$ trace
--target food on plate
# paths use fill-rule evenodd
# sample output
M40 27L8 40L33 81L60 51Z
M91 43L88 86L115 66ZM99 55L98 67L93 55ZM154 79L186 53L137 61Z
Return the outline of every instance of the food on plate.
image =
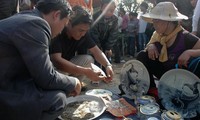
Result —
M92 118L95 117L95 112L97 113L101 111L100 106L99 108L99 103L96 101L78 101L70 103L66 106L66 107L62 115L60 116L65 120L87 120Z

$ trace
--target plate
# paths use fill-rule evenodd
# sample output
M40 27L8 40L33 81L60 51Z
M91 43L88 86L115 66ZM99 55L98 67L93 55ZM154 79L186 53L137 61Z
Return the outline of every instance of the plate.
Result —
M108 96L106 95L112 96L112 92L108 90L104 89L92 89L90 90L89 90L84 94L89 95L102 96Z
M150 79L149 74L145 66L140 61L136 60L129 60L131 61L127 61L123 66L121 70L120 79L120 84L122 89L125 93L127 97L132 99L138 96L141 96L147 93L148 90L150 85Z
M106 109L106 106L104 102L100 97L88 95L78 95L80 96L72 97L67 98L66 103L68 105L70 105L70 103L83 102L85 101L89 103L89 104L83 106L79 106L81 111L77 112L83 114L83 112L92 113L93 116L89 118L86 119L92 120L96 118L102 114ZM69 110L67 109L71 107L66 107L66 108L62 115L61 116L63 120L69 120L70 117L70 119L74 120L72 119L80 120L76 117L72 118L74 116L71 116L68 118L63 116L64 114L66 115L70 114L74 114L74 112L76 112L79 108L75 110ZM79 119L81 120L85 118L81 118ZM85 109L85 106L89 106L87 107Z
M196 110L197 111L200 112L200 96L199 98L200 92L200 81L198 77L189 71L182 69L174 69L167 72L161 77L158 87L158 91L159 97L161 100L162 105L168 110L173 110L179 113L185 118L192 118L196 116L197 114Z

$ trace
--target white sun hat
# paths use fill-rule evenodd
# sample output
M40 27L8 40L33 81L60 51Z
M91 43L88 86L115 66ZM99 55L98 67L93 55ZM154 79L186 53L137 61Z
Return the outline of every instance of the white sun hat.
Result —
M168 21L179 21L183 19L187 20L188 18L188 17L180 13L173 3L171 2L161 2L159 3L152 9L150 13L145 13L147 14L142 15L142 18L146 21L152 23L152 19L158 19Z

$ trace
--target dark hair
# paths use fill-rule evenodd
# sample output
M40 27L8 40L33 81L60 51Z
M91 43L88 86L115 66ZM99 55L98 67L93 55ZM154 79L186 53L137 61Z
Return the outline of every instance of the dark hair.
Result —
M44 14L47 14L53 11L60 10L61 12L61 14L60 19L64 18L68 16L72 13L72 11L71 7L67 1L68 0L39 0L37 3L36 8L41 12Z
M143 2L139 5L146 8L147 10L148 8L148 4L145 2Z
M124 14L127 12L123 9L125 8L120 8L120 12L122 12Z
M91 25L93 21L91 13L87 8L84 8L80 6L74 6L72 10L73 10L73 15L71 17L70 21L73 27L74 26L82 23L86 24L90 24Z
M179 21L172 21L172 22L176 27L179 23Z
M36 3L40 0L29 0L34 4L38 4Z
M138 13L134 12L130 12L129 15L137 17L138 15Z

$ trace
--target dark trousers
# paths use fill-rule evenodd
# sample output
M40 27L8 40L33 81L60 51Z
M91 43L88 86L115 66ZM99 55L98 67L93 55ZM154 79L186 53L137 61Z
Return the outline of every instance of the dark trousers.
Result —
M42 104L41 105L43 109L43 113L41 115L41 120L54 120L60 115L61 115L64 110L64 108L66 105L66 97L65 93L64 93L61 91L45 91L47 92L43 92L43 96L44 95L42 100Z
M114 54L114 62L116 63L120 63L121 57L122 51L121 53L122 49L122 43L121 45L122 41L122 36L121 32L118 36L118 38L113 48Z
M129 36L128 39L128 54L134 57L135 53L135 40L136 38L132 36Z
M140 61L144 64L148 71L150 76L150 88L152 87L156 87L154 80L154 76L158 78L159 80L163 74L169 70L171 69L169 68L175 68L175 65L172 66L168 68L164 67L163 63L161 62L157 59L158 60L153 60L149 59L148 54L147 52L143 51L141 51L138 55L136 59ZM182 68L185 69L193 73L197 76L200 77L200 57L196 58L194 58L190 59L189 63L188 68Z
M161 77L167 70L165 70L162 64L162 63L157 60L152 60L148 58L148 53L144 51L141 51L138 55L136 59L140 61L144 64L148 71L150 76L150 88L152 87L156 87L156 85L154 81L154 76L158 78L159 80Z

